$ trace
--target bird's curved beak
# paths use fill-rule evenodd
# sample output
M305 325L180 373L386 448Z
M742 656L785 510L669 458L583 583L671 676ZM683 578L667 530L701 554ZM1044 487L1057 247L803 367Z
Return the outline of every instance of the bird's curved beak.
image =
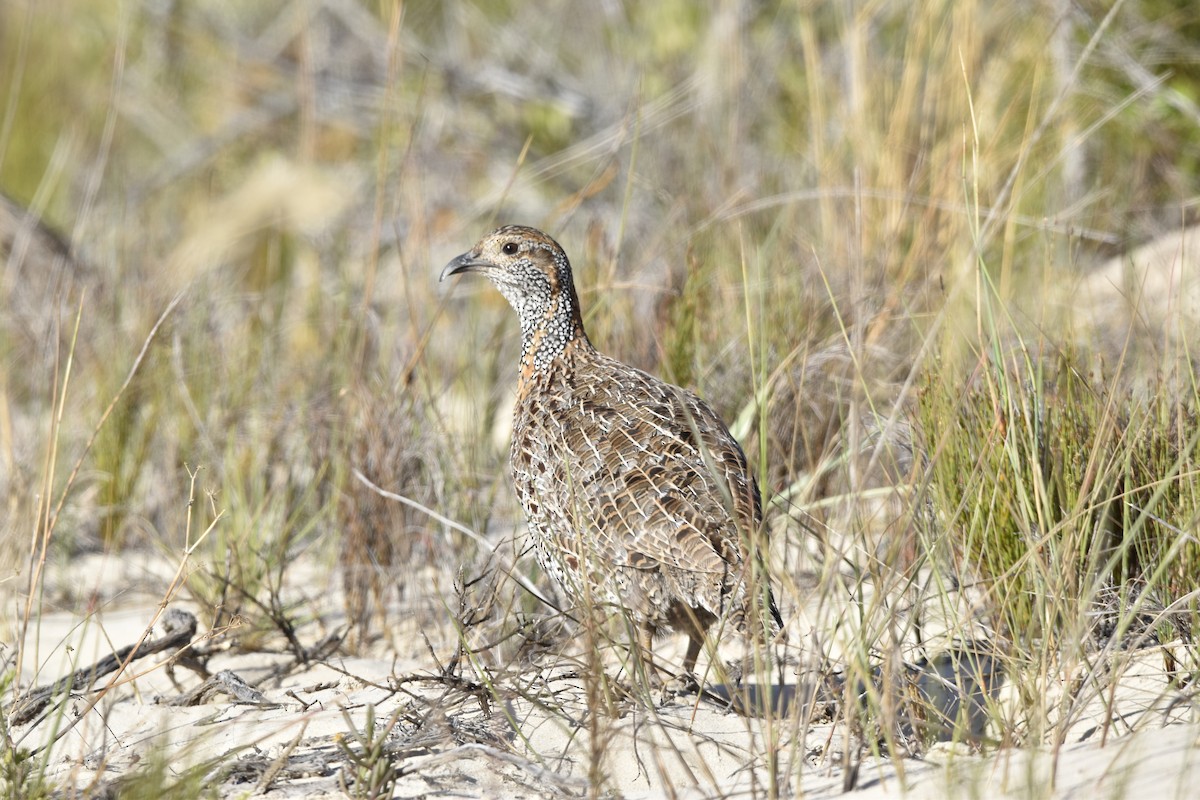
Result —
M448 276L473 271L477 271L492 268L494 265L482 259L473 252L468 252L460 255L449 262L442 270L438 282L444 281Z

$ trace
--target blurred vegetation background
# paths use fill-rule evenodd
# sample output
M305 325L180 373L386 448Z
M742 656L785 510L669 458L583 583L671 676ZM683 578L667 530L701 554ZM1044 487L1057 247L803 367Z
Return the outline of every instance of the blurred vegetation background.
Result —
M779 576L791 606L804 606L803 575L825 581L838 558L804 530L857 531L873 561L863 569L886 584L943 558L982 582L995 635L1055 642L1067 617L1082 626L1100 590L1140 581L1185 598L1197 579L1193 334L1196 254L1186 244L1200 198L1200 6L1189 0L950 2L438 2L134 0L9 0L0 6L0 294L0 563L13 565L3 586L25 598L39 559L137 547L178 555L188 540L189 469L202 468L193 535L224 510L189 589L218 622L257 614L249 599L271 594L286 564L305 554L340 562L352 615L362 623L413 580L443 581L480 554L474 540L367 489L354 472L497 541L519 524L503 464L519 337L509 309L486 285L437 286L438 269L496 223L541 226L571 253L591 337L605 352L699 390L733 423L785 519ZM1156 271L1120 254L1164 240L1169 266ZM42 602L77 610L92 587L60 587ZM0 630L16 621L4 603Z

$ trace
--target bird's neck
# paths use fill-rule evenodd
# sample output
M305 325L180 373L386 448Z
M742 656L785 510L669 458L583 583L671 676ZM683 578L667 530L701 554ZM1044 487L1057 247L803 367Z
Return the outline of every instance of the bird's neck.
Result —
M575 352L593 349L583 327L577 301L573 293L558 293L546 307L521 316L522 342L522 354L520 368L521 383L524 384L538 374L548 373L560 365Z

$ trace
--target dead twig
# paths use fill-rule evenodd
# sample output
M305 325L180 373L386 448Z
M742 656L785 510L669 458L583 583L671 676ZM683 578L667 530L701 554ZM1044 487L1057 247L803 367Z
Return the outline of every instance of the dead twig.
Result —
M190 645L197 629L197 620L191 613L180 609L171 609L164 615L161 625L163 636L149 641L142 641L122 648L91 665L80 669L48 685L32 689L16 702L10 714L10 724L21 725L32 720L46 709L56 695L78 690L89 691L97 680L115 671L124 664L157 653L185 648Z
M563 775L535 763L514 753L509 753L487 745L475 743L468 743L430 756L410 766L406 765L399 770L400 777L415 773L433 766L443 764L465 758L472 759L480 755L515 766L529 775L540 784L547 785L566 793L572 794L586 790L589 784L585 779Z
M230 670L223 670L213 675L197 687L167 702L168 706L190 706L201 705L209 702L218 695L226 695L232 698L235 703L265 707L277 707L281 704L268 701L261 692L246 682L239 676Z

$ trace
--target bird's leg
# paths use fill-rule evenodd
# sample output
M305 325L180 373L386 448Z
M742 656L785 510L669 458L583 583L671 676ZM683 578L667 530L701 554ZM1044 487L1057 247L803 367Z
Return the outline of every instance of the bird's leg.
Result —
M638 627L639 646L648 684L651 689L662 689L664 702L678 693L698 692L699 684L693 673L694 667L704 640L702 635L698 638L694 636L689 637L689 642L684 661L684 670L680 675L672 677L660 674L653 657L652 646L656 630L653 626L644 624Z
M638 630L638 637L640 649L640 653L648 682L652 686L660 685L660 681L653 658L652 648L655 629L652 625L642 624Z
M697 659L704 642L703 634L689 634L689 641L683 664L683 673L676 678L682 686L684 692L694 692L699 690L699 682L694 672Z
M695 666L701 649L703 645L703 639L694 634L690 635L687 649L683 663L683 670L684 674L690 675L694 673Z

